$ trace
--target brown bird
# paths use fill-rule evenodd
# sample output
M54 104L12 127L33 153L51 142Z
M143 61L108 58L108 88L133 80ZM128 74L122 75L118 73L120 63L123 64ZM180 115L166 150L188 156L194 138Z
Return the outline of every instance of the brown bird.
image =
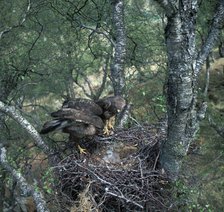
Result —
M82 138L95 135L103 130L104 134L108 135L110 131L113 127L112 121L116 114L124 108L126 101L122 97L118 96L110 96L112 97L107 97L99 100L95 102L91 100L85 99L80 98L72 100L66 100L63 104L61 109L55 112L51 113L51 115L54 119L45 123L40 133L45 134L57 130L62 130L63 133L68 133L70 141L76 140L78 143ZM83 149L79 144L78 147L81 153L85 153L85 149Z
M80 99L68 100L64 102L61 109L55 112L51 113L51 115L54 119L45 123L40 133L45 134L57 130L62 130L62 132L70 134L70 139L75 140L78 142L81 138L95 135L96 133L104 128L104 123L100 115L102 115L103 111L99 105L90 100L86 99ZM85 153L85 150L78 145L80 153Z
M125 99L120 96L109 96L111 97L106 97L98 100L98 101L95 102L102 108L103 112L101 116L101 117L105 124L104 129L104 134L108 135L110 134L110 130L114 128L115 117L118 113L122 111L126 104L126 103Z

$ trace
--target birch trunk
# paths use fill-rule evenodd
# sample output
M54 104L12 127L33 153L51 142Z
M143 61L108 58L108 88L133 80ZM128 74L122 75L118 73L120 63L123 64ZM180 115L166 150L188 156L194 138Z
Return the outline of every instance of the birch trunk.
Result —
M172 178L176 178L181 165L181 159L185 156L194 133L195 123L195 104L196 100L194 96L194 83L193 78L195 58L196 58L195 45L195 28L196 8L190 3L184 7L179 6L179 10L175 12L172 16L168 17L168 23L166 29L166 42L168 57L168 88L167 95L168 117L168 129L167 140L164 144L161 159L162 166L168 171Z
M113 12L113 25L115 32L115 44L114 55L113 60L111 66L111 77L113 85L115 95L119 95L123 96L125 88L124 66L125 62L126 52L126 37L124 19L124 4L123 0L112 0Z
M167 139L163 145L160 160L162 167L165 169L171 180L175 181L178 177L183 158L187 153L189 146L198 130L200 120L204 116L206 109L206 103L203 103L200 108L196 108L197 96L197 81L199 72L209 53L214 45L215 41L218 37L221 25L223 24L224 12L223 7L224 1L220 0L220 4L216 11L212 25L206 41L199 53L196 50L195 32L196 22L196 17L198 8L198 4L197 0L186 0L172 1L156 0L165 10L167 18L167 25L165 31L168 60L168 76L167 99L168 121L168 126Z

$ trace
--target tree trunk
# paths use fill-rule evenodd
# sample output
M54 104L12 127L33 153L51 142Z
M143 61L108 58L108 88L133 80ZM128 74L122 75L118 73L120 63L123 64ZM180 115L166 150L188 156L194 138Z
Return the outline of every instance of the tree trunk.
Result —
M167 95L168 117L168 131L167 140L164 144L161 159L162 166L171 174L172 179L177 177L181 164L182 159L186 154L190 144L193 135L196 129L195 115L195 106L196 100L194 94L195 84L193 80L194 66L196 56L195 49L195 26L194 26L196 15L196 8L190 3L185 7L179 6L179 10L174 13L171 17L168 17L168 23L166 29L166 41L168 56L168 88Z
M126 52L126 37L124 21L124 4L123 0L111 0L113 8L113 24L115 32L115 51L113 60L111 66L111 79L113 84L114 92L115 95L119 95L123 96L125 88L124 66L125 62Z
M163 143L160 161L162 166L166 171L171 180L175 181L178 177L183 158L187 153L190 144L198 130L199 122L204 115L206 108L205 102L197 111L196 105L197 99L197 84L198 74L201 68L213 46L219 34L220 26L223 22L224 11L223 10L223 0L220 0L220 4L214 17L213 23L212 25L206 41L202 47L200 52L197 55L195 44L196 46L195 38L196 16L198 8L197 0L168 1L158 0L160 4L165 10L167 18L167 26L165 30L166 42L168 58L168 78L167 99L168 125L167 140Z

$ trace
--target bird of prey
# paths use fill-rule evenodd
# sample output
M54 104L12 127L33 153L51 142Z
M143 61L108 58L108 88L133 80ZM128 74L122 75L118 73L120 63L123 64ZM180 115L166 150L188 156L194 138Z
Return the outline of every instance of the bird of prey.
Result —
M114 128L113 127L115 120L115 115L122 111L124 108L126 104L126 103L125 99L120 96L110 96L98 100L96 103L97 104L102 108L103 112L101 116L101 117L104 121L105 124L104 129L104 134L108 135L110 134L110 130Z
M104 128L104 123L100 115L102 115L103 111L100 106L95 103L91 100L78 98L73 100L66 100L63 104L61 109L50 114L54 119L49 121L44 124L42 129L39 133L44 134L57 130L62 130L63 133L68 133L72 139L78 142L81 138L95 135L96 133ZM78 146L80 153L85 153L85 150Z
M103 130L105 134L108 134L108 131L113 128L109 120L114 116L121 110L122 110L126 103L122 97L117 96L107 97L94 102L93 100L79 98L72 100L66 100L63 104L61 109L55 112L51 113L53 120L48 121L44 124L42 129L39 133L44 134L57 130L62 130L63 133L68 133L70 139L75 140L79 142L82 138L95 135L99 133ZM85 153L85 149L83 149L79 144L78 147L81 153Z

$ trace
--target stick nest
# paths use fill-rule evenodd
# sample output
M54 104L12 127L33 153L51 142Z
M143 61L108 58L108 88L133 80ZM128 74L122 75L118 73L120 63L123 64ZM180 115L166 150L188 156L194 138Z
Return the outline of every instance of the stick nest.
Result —
M58 193L57 199L62 203L63 211L67 210L72 212L79 211L161 211L166 210L167 195L164 188L168 181L163 171L159 167L158 161L160 150L160 143L165 137L165 130L160 127L154 125L137 126L127 129L118 130L112 135L108 137L96 137L87 140L83 140L83 144L89 153L86 155L81 155L77 153L73 153L61 161L55 169L58 174L58 183L57 187Z

